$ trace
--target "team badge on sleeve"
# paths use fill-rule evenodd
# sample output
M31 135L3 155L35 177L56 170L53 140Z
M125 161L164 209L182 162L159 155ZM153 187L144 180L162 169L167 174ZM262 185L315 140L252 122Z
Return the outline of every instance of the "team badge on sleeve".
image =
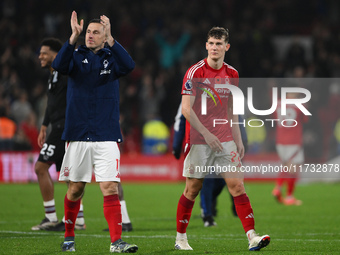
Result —
M192 90L193 85L192 87L192 81L191 80L187 80L185 84L185 89L188 90Z

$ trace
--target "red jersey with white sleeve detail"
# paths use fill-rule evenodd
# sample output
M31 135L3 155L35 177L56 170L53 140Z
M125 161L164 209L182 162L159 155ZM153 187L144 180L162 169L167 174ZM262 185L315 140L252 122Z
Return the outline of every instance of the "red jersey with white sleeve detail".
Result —
M228 118L227 109L228 111L228 101L230 94L230 90L222 85L225 84L238 86L238 80L239 76L237 70L224 62L222 67L218 70L210 67L207 62L207 59L203 59L188 69L183 80L182 91L181 95L195 96L195 100L192 108L200 121L204 126L222 142L227 142L233 140L231 127ZM186 130L185 139L187 144L206 144L206 143L202 135L195 129L190 127L190 123L186 120ZM218 124L214 123L214 120L228 120L228 123L222 124ZM204 105L206 110L203 110ZM219 121L220 123L224 121Z
M276 131L276 144L287 145L303 145L303 123L308 122L308 116L304 115L300 109L296 106L291 104L286 104L286 115L283 116L281 113L281 102L279 99L276 114L276 118L279 120Z

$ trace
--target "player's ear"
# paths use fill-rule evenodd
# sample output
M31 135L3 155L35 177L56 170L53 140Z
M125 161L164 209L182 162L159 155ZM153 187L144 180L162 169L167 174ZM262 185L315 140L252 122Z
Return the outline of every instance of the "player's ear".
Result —
M206 50L208 50L208 42L206 42Z
M226 47L226 51L228 51L229 50L231 45L228 43L227 43Z

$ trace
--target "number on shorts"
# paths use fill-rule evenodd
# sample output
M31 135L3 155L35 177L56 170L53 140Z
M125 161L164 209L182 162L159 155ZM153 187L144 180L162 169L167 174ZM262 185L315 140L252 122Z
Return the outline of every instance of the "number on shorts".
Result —
M46 155L49 156L53 156L54 152L54 149L57 147L54 145L49 145L45 143L44 142L43 147L40 152L40 154L45 154L46 149L47 150Z
M116 159L116 169L118 172L119 166L119 159Z
M233 151L230 153L233 155L231 159L231 162L235 162L236 161L235 158L236 158L236 156L239 163L240 159L237 153Z

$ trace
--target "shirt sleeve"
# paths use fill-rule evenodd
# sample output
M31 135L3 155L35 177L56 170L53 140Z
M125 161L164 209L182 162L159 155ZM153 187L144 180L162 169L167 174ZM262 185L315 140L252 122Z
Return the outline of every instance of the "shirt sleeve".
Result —
M184 95L190 95L195 96L196 94L195 82L197 81L195 74L193 76L191 73L191 68L189 68L186 73L183 79L182 87L182 91L181 94Z
M114 66L116 72L118 76L123 76L127 74L133 70L135 66L135 63L132 58L128 53L122 46L116 40L114 44L110 49L116 61L116 63Z
M56 70L62 74L66 75L70 74L70 73L72 69L72 59L75 48L75 45L73 45L69 44L69 41L66 41L58 53L56 57L52 63L52 68Z

